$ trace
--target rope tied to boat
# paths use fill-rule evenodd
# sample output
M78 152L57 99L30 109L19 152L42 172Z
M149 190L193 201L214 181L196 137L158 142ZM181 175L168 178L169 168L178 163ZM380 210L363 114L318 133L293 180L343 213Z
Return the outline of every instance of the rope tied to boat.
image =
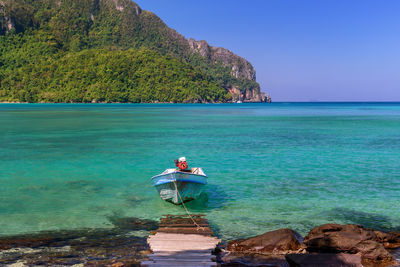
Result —
M186 207L180 194L175 180L173 180L173 182L175 186L176 191L185 210L187 214L192 221L196 226L197 227L196 230L201 230L205 231L205 228L200 226L193 218L192 216Z

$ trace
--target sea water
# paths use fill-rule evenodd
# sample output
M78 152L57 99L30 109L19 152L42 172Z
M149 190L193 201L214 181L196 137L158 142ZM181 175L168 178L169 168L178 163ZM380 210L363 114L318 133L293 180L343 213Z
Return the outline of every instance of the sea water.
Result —
M191 213L205 213L217 235L226 240L260 234L270 230L286 227L296 230L304 235L313 227L326 223L354 223L382 230L400 230L400 103L273 103L269 104L0 104L0 236L12 235L51 230L111 228L113 219L128 217L157 220L164 214L185 214L184 208L160 200L150 178L174 166L174 159L185 155L191 167L202 167L209 178L202 198L186 204Z

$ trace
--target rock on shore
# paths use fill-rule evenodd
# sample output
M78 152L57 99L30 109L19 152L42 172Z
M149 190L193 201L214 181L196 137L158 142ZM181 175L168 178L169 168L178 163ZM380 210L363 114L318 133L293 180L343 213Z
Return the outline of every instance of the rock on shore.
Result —
M313 228L305 238L303 244L308 252L315 252L322 253L327 252L338 253L342 252L361 255L361 257L364 263L370 262L376 264L383 265L390 265L395 263L395 258L384 248L393 248L400 247L400 234L396 233L386 233L365 228L360 225L354 225L350 224L346 225L334 224L327 224Z
M229 257L224 257L231 262L235 262L239 261L235 257L242 259L246 256L251 255L255 258L260 255L278 258L283 255L285 255L286 262L276 266L276 261L272 262L265 259L264 264L274 264L274 266L308 267L321 266L352 266L356 267L361 266L400 266L392 255L386 250L400 247L400 233L391 232L387 233L366 228L359 225L350 224L346 225L334 224L326 224L314 228L307 234L303 242L301 235L290 229L281 229L265 233L261 235L246 239L234 240L228 243L227 249L230 253ZM260 257L256 261L260 263Z
M293 252L300 249L303 238L300 234L295 231L290 229L284 228L285 229L274 230L276 231L267 232L261 235L242 240L236 240L229 242L228 247L228 251L242 252L265 253L272 253L277 254L281 253L285 254L289 252Z
M330 253L326 253L322 254L290 254L286 255L286 259L290 266L315 267L327 266L338 267L363 267L361 262L361 258L359 255L351 254L340 253L336 254Z

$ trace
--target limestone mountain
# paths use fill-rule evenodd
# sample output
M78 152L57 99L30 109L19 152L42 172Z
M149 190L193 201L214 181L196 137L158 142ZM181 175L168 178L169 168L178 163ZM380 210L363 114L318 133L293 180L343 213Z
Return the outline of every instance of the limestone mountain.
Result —
M189 40L169 27L153 13L142 9L131 0L0 0L0 101L55 102L158 102L224 102L239 99L246 101L264 101L265 97L255 79L255 70L249 62L226 49L211 46L205 41Z

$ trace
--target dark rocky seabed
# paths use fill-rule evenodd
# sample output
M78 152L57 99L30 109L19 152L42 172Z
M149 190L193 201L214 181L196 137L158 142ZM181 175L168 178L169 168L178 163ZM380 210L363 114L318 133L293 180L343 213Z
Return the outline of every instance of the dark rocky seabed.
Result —
M19 266L34 266L38 265L47 266L127 266L139 266L139 262L146 257L149 252L149 248L146 242L147 237L150 231L157 228L158 222L150 220L145 220L134 218L122 218L118 219L112 219L115 228L110 229L98 229L94 230L88 229L76 230L43 232L32 234L4 237L0 238L0 266L5 266L12 264L19 263Z

